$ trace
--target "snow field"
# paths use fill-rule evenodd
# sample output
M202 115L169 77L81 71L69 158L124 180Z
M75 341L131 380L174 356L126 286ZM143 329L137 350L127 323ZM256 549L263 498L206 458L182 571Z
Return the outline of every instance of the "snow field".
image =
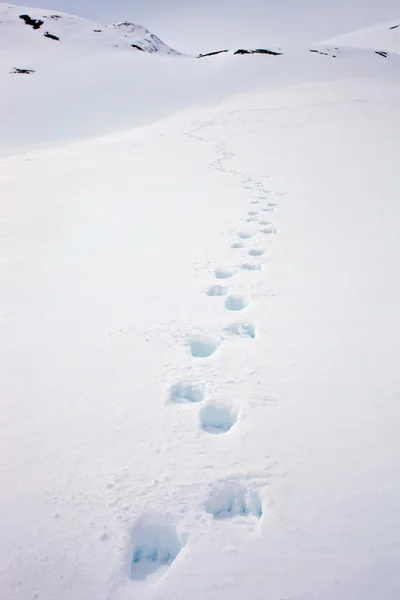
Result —
M324 75L314 61L331 57L309 55L306 67L291 54L283 69L248 62L249 79L240 80L228 56L225 67L246 93L214 107L120 135L3 159L0 164L1 201L0 242L1 275L2 399L0 452L5 483L2 490L1 590L6 600L81 600L250 599L303 598L310 600L399 600L399 369L399 202L399 85L391 59L344 51ZM63 128L39 120L27 133L25 114L17 131L11 118L11 151L36 138L38 122L55 141L71 139ZM258 80L262 71L275 89L251 94L243 83ZM80 126L86 107L73 115L75 131L83 136ZM115 127L115 104L110 102L107 127ZM31 115L48 110L32 98ZM12 83L14 93L18 96L28 83ZM230 96L232 88L221 82L221 96ZM109 75L115 59L107 58L103 66ZM154 89L168 80L170 65ZM71 65L69 86L77 77ZM36 92L46 97L48 83ZM77 95L73 85L64 100Z

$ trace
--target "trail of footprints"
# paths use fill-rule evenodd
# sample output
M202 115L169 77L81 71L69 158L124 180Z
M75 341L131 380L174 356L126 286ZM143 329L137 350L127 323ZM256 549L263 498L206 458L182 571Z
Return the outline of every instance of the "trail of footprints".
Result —
M250 206L243 219L252 229L237 230L236 239L229 247L233 250L245 250L249 259L234 268L221 266L213 272L214 280L205 291L206 295L220 300L229 314L247 310L252 300L251 294L245 291L231 291L230 281L240 270L255 273L260 272L264 266L262 259L266 251L262 244L262 237L278 233L276 227L267 217L266 213L273 213L277 208L277 203L268 201L270 192L264 187L263 183L230 170L230 172L242 178L243 187L249 191L255 192L253 199L249 201ZM187 541L179 537L174 524L164 517L151 515L140 518L135 524L132 531L132 545L131 580L142 581L152 577L161 577L176 558ZM167 401L172 404L199 405L199 426L206 436L224 436L238 426L238 411L233 407L212 397L209 386L203 381L180 380L170 386ZM240 478L231 477L211 485L204 503L204 509L215 521L244 518L260 519L262 515L262 504L259 491L246 486ZM232 335L242 338L255 339L256 329L253 323L246 321L237 321L225 328L221 337L214 335L199 333L187 335L187 345L193 359L208 359L221 347L222 343ZM216 147L223 155L210 166L219 171L225 171L223 162L233 156L225 151L225 143L220 143Z

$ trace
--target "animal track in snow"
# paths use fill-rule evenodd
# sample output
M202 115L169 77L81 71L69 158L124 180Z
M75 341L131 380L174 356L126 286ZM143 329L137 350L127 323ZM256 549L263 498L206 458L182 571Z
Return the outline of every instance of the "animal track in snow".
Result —
M258 219L258 217L256 216L249 216L244 220L247 222L256 222Z
M244 239L249 239L255 235L251 232L243 231L239 232L238 233L239 238Z
M158 515L146 515L137 520L132 530L132 547L131 551L132 557L130 578L135 581L141 581L149 578L154 579L155 574L160 577L169 567L177 557L184 546L179 539L175 527Z
M228 288L224 286L220 285L213 285L209 287L208 288L206 292L208 296L224 296L228 293Z
M203 358L211 356L218 348L220 344L220 340L214 336L203 334L193 334L188 337L188 342L192 356L197 357Z
M250 249L248 253L251 256L262 256L265 252L265 250L264 249L260 249L252 248L254 249Z
M241 265L241 269L244 270L253 271L262 270L263 265L259 263L245 263Z
M236 412L231 408L226 405L214 402L214 403L203 407L201 411L200 418L202 429L209 434L224 434L230 430L236 422L237 418Z
M251 216L256 216L260 213L257 211L248 211L248 215Z
M259 204L260 202L260 200L254 200L250 201L250 204Z
M243 242L236 242L231 245L232 250L233 249L235 249L244 248L245 246Z
M215 270L215 277L218 279L224 279L231 278L235 273L236 272L232 269L231 269L220 268Z
M266 234L275 234L277 233L277 229L276 228L273 224L270 224L265 227L261 229L260 228L260 232Z
M277 204L275 203L268 203L268 205L266 207L262 208L262 211L267 212L272 212L276 210Z
M242 310L248 306L251 301L251 296L248 294L244 294L234 293L236 294L231 294L226 298L225 303L225 309L233 311L238 311Z
M207 512L212 515L214 519L229 519L237 517L253 517L259 520L263 513L262 508L262 504L259 493L254 490L249 490L241 484L233 481L220 482L213 487L204 505Z
M197 403L204 400L206 392L206 386L204 382L200 381L180 381L170 386L168 397L169 401L173 403Z
M249 322L237 322L232 324L225 329L226 332L245 338L247 337L254 339L256 336L256 330L254 324Z

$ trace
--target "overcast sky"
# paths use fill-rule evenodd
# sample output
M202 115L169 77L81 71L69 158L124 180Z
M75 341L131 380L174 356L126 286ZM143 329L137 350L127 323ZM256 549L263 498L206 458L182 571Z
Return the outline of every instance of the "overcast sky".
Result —
M20 4L63 11L106 23L126 20L144 25L167 43L183 51L190 52L208 51L225 47L245 45L275 45L296 44L319 41L341 33L386 21L400 19L400 0L32 0Z

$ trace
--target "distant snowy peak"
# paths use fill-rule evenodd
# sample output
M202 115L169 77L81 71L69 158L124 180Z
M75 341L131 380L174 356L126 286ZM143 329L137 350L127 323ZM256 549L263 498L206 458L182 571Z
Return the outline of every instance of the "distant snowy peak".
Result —
M387 23L371 27L358 30L332 38L323 42L324 44L353 47L368 49L372 49L376 51L382 51L391 53L400 54L400 16L397 20Z
M107 27L112 27L124 36L134 48L136 46L138 49L152 53L157 52L178 56L183 54L168 46L159 38L144 27L130 22L121 22L123 23L114 24Z
M0 3L0 49L8 50L12 47L34 52L42 49L48 52L50 42L53 53L58 45L66 49L102 50L108 48L116 48L137 50L152 53L158 53L180 57L181 53L170 47L143 26L127 22L117 24L103 25L93 21L64 13L35 8Z

